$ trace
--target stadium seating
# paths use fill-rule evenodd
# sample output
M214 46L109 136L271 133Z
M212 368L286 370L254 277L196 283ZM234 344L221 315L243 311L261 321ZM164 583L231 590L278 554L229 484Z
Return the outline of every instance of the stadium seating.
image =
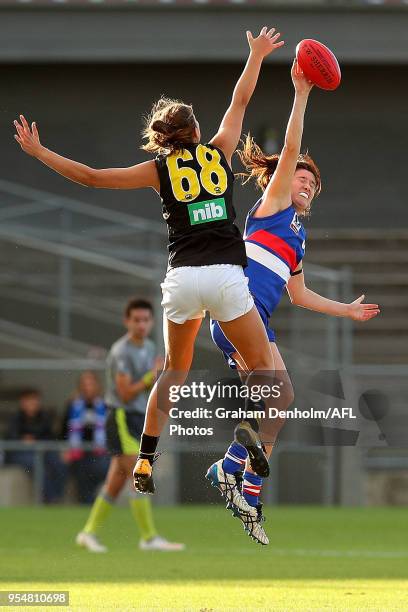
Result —
M407 356L406 349L408 338L408 321L406 315L408 303L408 276L406 272L408 261L408 231L402 229L387 231L372 229L360 230L347 229L337 230L310 230L305 262L306 278L307 280L307 263L312 263L336 269L346 266L350 268L352 273L353 297L357 298L364 293L368 302L378 303L382 309L381 316L366 324L355 324L354 329L354 361L358 363L406 363ZM279 308L275 321L275 328L280 331L280 336L289 334L290 320L288 316L289 302L287 298ZM315 317L310 323L317 331L322 328L324 322L321 317Z

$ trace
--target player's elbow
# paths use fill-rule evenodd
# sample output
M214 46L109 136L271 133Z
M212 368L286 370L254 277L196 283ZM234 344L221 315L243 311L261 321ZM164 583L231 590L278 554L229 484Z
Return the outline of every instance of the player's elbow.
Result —
M111 187L111 181L109 176L106 170L102 169L97 169L90 167L85 167L83 174L83 184L88 187L95 188L106 188Z
M87 167L84 171L84 180L83 184L88 187L95 188L102 187L100 174L98 170L90 167Z
M246 109L250 101L250 96L242 92L239 92L235 94L233 98L232 105L234 109L241 112Z
M286 153L287 154L291 154L293 155L298 153L298 144L294 142L292 142L290 138L286 137L283 149L282 154Z
M303 292L298 292L290 291L292 292L287 292L289 293L289 297L292 305L297 306L302 306L303 304Z
M291 304L295 306L296 304L297 306L297 302L295 294L291 293L289 293L289 297Z

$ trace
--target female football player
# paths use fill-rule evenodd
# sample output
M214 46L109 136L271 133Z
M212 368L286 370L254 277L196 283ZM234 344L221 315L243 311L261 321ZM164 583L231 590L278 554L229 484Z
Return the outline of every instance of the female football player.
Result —
M190 105L163 98L155 104L148 119L144 135L148 142L142 148L157 155L156 159L126 168L96 169L63 157L41 145L36 124L29 126L23 115L15 124L17 132L15 137L23 150L67 178L84 185L102 188L135 189L149 186L160 194L169 235L169 268L163 283L164 330L166 354L164 369L150 394L139 456L134 470L135 486L141 492L154 493L152 467L160 434L168 417L170 408L169 389L171 385L183 384L191 365L195 339L206 310L219 322L222 329L242 356L248 370L252 372L247 381L248 387L261 377L270 382L274 364L264 327L249 291L243 269L247 262L243 240L236 225L232 196L234 176L231 169L231 158L239 141L244 114L255 88L263 59L284 44L276 30L264 27L256 39L247 31L250 53L245 68L235 87L231 103L215 136L206 144L202 144L199 124ZM252 466L257 473L268 475L268 463L257 434L244 426L235 434L249 450ZM222 471L221 462L217 474L217 485L225 496L242 510L253 512L236 487L235 479Z
M310 215L312 200L321 192L321 181L319 169L309 155L300 155L304 116L312 85L306 78L295 60L292 67L291 74L295 90L295 97L287 128L284 146L280 154L266 156L248 135L239 156L247 171L246 179L254 179L263 192L262 197L248 213L244 235L248 264L245 270L252 296L265 326L274 359L276 376L281 384L281 393L275 405L282 411L293 402L293 390L286 368L275 341L275 332L268 327L268 321L278 304L285 286L293 304L329 315L347 317L357 321L366 321L376 316L379 312L378 304L363 304L364 294L350 304L341 303L326 298L305 287L302 262L304 256L306 234L300 218ZM230 505L235 515L239 516L250 536L262 544L268 544L268 539L262 526L262 507L259 500L263 479L247 465L243 478L243 494L248 503L257 509L258 515L255 521L252 514L242 513ZM247 370L241 354L227 338L217 321L211 320L211 330L214 341L223 352L231 367L238 369L244 381ZM226 453L222 466L225 473L238 475L247 462L248 451L235 440ZM283 424L284 419L276 419L272 437L272 443ZM207 474L207 478L212 481L212 465ZM273 444L267 446L267 456L271 453Z

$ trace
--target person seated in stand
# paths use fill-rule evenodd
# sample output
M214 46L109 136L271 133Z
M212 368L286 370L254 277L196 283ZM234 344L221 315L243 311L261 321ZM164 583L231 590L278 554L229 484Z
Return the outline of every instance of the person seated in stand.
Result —
M42 396L40 390L33 388L26 388L20 393L18 410L12 415L8 425L6 436L7 440L18 440L23 442L27 448L23 450L10 451L7 455L7 463L21 466L29 475L33 477L35 466L35 450L32 445L37 441L53 440L53 420L49 412L42 407ZM47 503L53 503L61 500L63 493L66 477L66 469L57 451L48 451L43 453L44 463L44 480L42 486L43 500Z
M81 374L76 392L67 405L62 428L62 437L68 441L70 448L64 455L64 459L69 466L69 470L75 481L79 502L83 504L92 504L95 498L98 486L104 481L109 465L109 458L106 448L106 437L105 428L107 413L107 407L102 396L100 384L96 375L89 370ZM86 450L82 448L84 442L93 444L92 450Z

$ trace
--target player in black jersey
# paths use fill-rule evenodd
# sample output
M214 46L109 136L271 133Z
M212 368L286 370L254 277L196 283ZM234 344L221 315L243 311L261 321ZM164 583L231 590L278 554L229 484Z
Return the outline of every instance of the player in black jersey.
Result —
M154 161L149 161L127 168L95 169L59 155L41 145L36 124L29 125L23 115L15 124L17 132L15 137L22 149L65 177L83 185L104 188L132 189L150 187L160 194L169 233L169 269L162 285L165 329L166 356L164 370L150 394L140 453L134 472L136 488L142 492L153 493L152 465L160 434L167 419L171 405L168 391L171 385L184 383L192 361L195 339L206 311L220 322L221 328L240 354L252 375L247 380L248 387L258 382L270 383L274 364L265 329L248 289L243 269L246 264L245 249L241 235L234 223L235 213L232 202L233 174L231 170L231 158L239 142L244 114L255 88L263 59L284 44L276 30L264 27L256 38L247 32L250 51L248 60L234 90L231 103L215 136L206 144L201 144L200 128L190 105L163 98L154 105L144 133L148 142L143 148L158 155ZM267 475L268 464L259 439L250 428L244 429L241 436L251 449L251 466L261 475ZM218 477L220 491L242 511L252 511L238 489L234 477L225 474L220 466ZM160 409L158 405L158 388L160 388Z

